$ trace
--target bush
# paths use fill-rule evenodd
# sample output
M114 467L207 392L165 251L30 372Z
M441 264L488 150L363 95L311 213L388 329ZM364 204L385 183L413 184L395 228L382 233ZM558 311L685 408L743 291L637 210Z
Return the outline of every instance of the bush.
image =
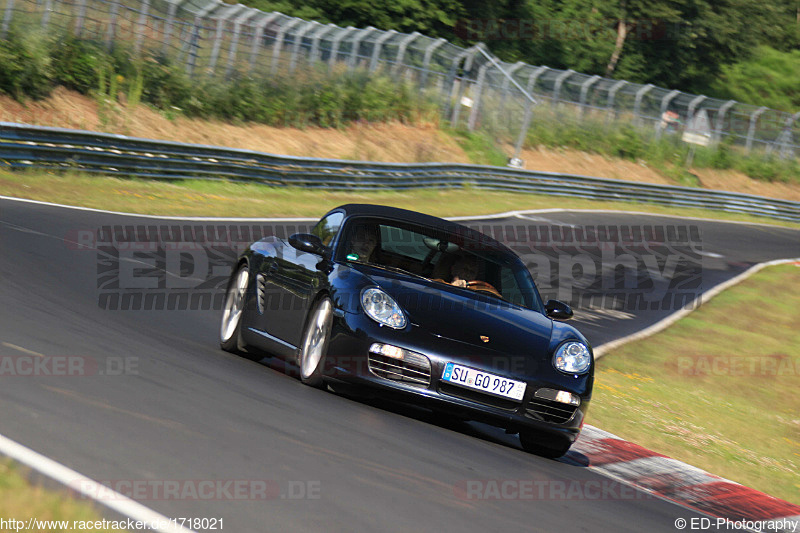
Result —
M36 100L44 98L51 94L53 87L53 76L51 66L51 61L46 43L40 34L33 32L21 33L12 28L4 40L0 40L0 91L9 95L19 101L29 98Z
M108 61L108 55L99 43L94 41L78 39L71 36L65 36L54 39L50 47L50 52L53 69L53 81L58 84L85 94L97 89L99 72L102 65Z

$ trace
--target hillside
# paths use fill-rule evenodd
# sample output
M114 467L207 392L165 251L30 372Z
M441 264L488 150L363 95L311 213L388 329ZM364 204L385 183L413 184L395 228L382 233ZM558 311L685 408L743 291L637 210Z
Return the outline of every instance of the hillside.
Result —
M167 116L145 106L139 106L132 112L122 106L100 107L96 101L59 87L48 100L23 104L5 96L0 96L0 120L4 121L119 133L132 136L240 148L294 156L370 160L389 162L471 162L471 156L456 139L438 129L435 124L411 125L396 123L387 124L365 123L352 125L344 129L309 128L305 129L277 128L254 124L237 125ZM665 184L675 183L668 174L644 164L571 150L540 149L524 150L522 156L527 169ZM705 169L692 169L704 187L800 201L800 186L794 184L772 183L750 179L740 172ZM506 153L511 153L511 147L505 147Z

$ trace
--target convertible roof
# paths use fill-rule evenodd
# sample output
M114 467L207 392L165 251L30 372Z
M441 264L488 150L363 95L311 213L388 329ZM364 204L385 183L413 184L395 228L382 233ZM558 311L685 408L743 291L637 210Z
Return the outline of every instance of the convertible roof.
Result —
M402 221L429 227L451 234L455 234L467 239L479 242L483 246L500 250L507 252L511 252L504 244L485 234L461 224L430 215L404 209L386 206L370 204L345 204L330 211L344 211L346 217L357 216L364 216Z

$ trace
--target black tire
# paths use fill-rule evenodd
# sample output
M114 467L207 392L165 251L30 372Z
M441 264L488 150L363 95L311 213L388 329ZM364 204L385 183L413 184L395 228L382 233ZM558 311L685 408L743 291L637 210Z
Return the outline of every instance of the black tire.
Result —
M233 353L240 354L246 349L241 337L241 331L249 279L249 270L246 265L242 265L231 279L228 285L220 328L220 345L223 350Z
M325 363L333 318L333 307L330 299L326 296L320 299L315 305L309 315L298 355L298 363L300 378L304 384L321 389L324 384L324 375Z
M546 458L555 459L559 458L566 454L572 444L564 439L557 439L535 431L527 430L520 430L519 437L522 447L526 452L541 456Z

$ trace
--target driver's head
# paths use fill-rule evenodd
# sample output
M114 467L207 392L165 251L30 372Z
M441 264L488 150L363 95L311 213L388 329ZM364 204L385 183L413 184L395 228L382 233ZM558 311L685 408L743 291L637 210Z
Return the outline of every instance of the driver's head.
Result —
M378 240L377 227L372 224L359 224L353 228L350 243L350 252L357 254L359 259L363 261L367 260L378 244Z
M459 279L468 281L476 279L478 274L478 262L476 257L472 255L463 255L456 260L451 269L451 271L454 280Z

